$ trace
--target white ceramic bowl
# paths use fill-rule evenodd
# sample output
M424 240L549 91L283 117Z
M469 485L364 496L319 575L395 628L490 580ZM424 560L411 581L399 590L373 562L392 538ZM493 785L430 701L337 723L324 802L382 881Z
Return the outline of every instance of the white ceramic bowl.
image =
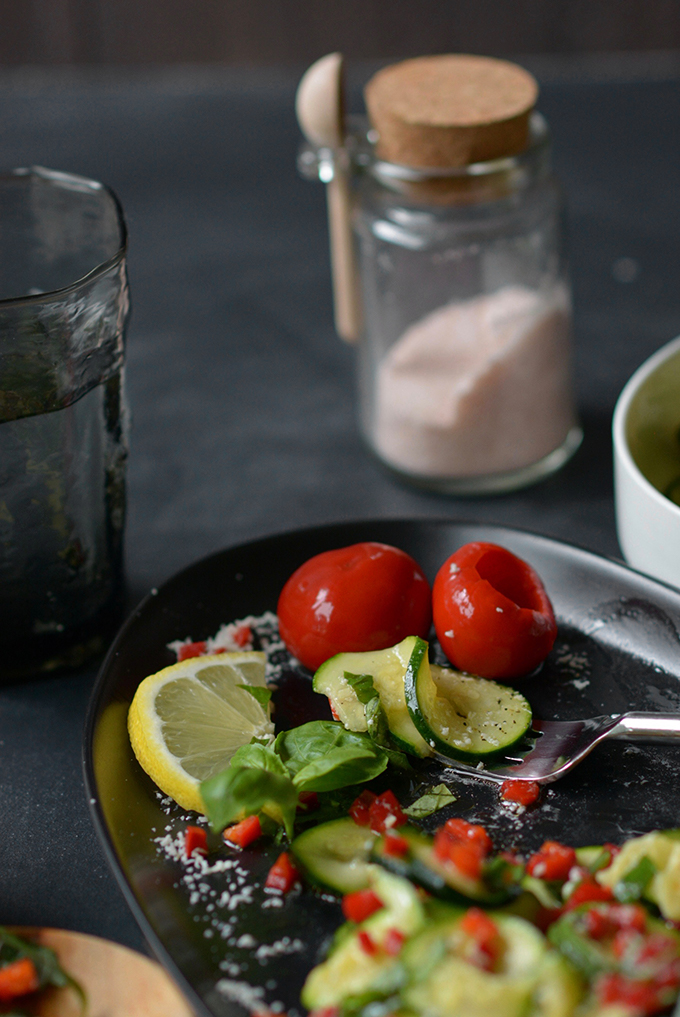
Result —
M680 499L680 336L660 349L635 372L624 388L616 404L613 421L615 497L618 538L624 557L634 568L680 588L680 506L663 492Z

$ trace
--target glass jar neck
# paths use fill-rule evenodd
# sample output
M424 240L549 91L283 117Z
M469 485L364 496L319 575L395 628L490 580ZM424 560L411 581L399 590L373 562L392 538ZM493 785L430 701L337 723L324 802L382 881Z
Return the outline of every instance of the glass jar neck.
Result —
M386 191L400 195L401 199L417 205L470 205L504 199L528 189L549 175L551 170L551 148L549 131L546 121L540 113L533 112L530 123L530 140L526 149L520 154L461 167L431 169L414 167L388 162L377 157L375 149L377 138L364 117L348 117L348 132L345 149L354 174Z

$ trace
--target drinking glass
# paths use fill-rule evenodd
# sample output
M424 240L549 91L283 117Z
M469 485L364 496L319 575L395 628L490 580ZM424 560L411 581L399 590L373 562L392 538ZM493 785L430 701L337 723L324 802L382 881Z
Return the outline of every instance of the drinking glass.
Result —
M129 306L126 260L127 233L121 207L114 194L99 182L34 166L0 175L0 679L4 682L78 665L101 651L118 620L122 597L122 542L125 508L124 472L127 453L127 416L123 385L124 335Z

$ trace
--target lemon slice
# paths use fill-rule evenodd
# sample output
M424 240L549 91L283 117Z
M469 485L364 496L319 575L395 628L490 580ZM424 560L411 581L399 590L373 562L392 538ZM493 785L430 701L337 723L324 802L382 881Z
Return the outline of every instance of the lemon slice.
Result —
M128 729L132 747L141 766L164 793L172 798L183 808L203 812L204 808L199 789L200 782L223 770L239 747L249 743L253 737L270 739L274 732L269 703L265 709L249 691L239 685L265 687L265 653L252 651L225 653L194 658L170 666L144 679L137 689L128 714Z

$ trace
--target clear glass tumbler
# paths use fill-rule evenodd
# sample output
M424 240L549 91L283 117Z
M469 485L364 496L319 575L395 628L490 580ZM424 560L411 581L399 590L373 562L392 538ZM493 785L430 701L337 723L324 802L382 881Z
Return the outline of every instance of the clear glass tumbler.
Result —
M0 680L9 681L79 664L102 650L120 616L122 596L122 543L125 509L125 462L127 455L127 417L123 386L124 336L129 303L126 263L127 234L121 208L114 194L97 181L35 167L0 176L0 619Z

